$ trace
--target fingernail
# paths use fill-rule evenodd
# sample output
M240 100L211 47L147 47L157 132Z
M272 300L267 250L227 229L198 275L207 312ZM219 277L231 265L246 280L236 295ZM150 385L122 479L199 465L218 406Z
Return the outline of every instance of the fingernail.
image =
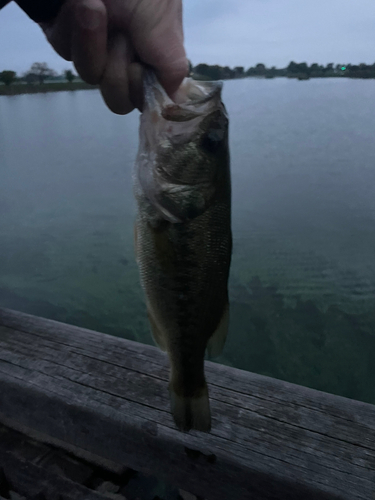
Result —
M93 6L85 4L82 4L77 11L77 15L78 21L81 27L88 30L93 30L97 29L100 25L102 20L102 12L98 9Z

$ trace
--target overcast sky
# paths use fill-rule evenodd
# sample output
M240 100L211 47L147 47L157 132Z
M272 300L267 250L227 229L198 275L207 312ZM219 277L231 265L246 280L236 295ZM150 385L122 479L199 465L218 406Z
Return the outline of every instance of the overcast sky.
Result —
M375 61L375 0L185 0L184 5L186 47L189 57L195 65L200 62L232 66L243 66L248 67L262 62L269 66L285 67L290 61L314 63L357 63L364 62L372 65ZM36 61L46 62L58 72L72 66L55 54L46 41L38 26L31 21L15 4L12 3L0 11L0 69L11 69L21 73L25 71Z

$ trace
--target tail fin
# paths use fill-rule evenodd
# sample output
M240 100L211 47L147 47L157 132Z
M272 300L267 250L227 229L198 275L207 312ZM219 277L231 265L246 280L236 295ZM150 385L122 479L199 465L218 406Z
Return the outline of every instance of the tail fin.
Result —
M211 428L211 419L207 385L205 384L199 395L192 397L187 397L177 394L173 389L171 384L169 389L171 405L171 411L177 426L181 431L188 431L192 429L198 430L204 432L209 432Z

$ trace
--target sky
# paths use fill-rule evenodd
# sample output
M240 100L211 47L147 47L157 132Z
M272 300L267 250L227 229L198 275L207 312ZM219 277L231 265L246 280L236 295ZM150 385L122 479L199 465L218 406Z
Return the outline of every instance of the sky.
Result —
M356 64L363 62L372 65L375 61L375 0L315 0L310 2L302 0L184 0L184 26L187 55L194 65L202 62L214 64L249 67L261 62L268 66L285 67L290 61L325 64L331 62L343 64L351 63ZM58 56L49 45L39 27L28 18L16 4L12 3L0 10L0 69L11 69L20 74L28 70L33 62L46 62L58 72L71 68L71 64Z

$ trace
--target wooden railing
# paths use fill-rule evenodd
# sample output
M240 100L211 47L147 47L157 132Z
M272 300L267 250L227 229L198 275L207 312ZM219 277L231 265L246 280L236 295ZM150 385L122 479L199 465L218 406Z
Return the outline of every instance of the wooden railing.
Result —
M375 500L375 410L374 406L206 361L206 374L209 386L212 415L212 430L209 434L197 432L182 433L177 430L170 415L168 393L168 363L165 355L156 348L92 331L10 310L0 309L0 422L31 435L36 432L47 442L56 442L62 447L73 447L136 470L158 476L183 489L212 500L266 500L354 499Z

